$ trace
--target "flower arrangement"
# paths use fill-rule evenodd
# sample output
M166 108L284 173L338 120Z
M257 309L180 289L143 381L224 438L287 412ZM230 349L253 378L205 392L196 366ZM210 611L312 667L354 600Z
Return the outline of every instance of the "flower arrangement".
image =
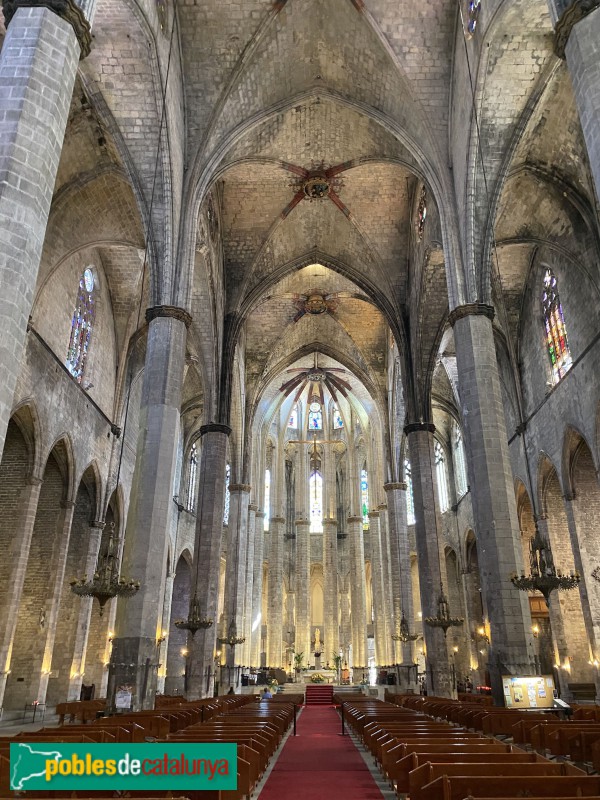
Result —
M320 673L316 673L311 676L311 682L314 683L321 683L325 682L325 677Z
M278 686L278 682L276 678L272 677L270 677L267 679L267 683L270 687L274 687Z

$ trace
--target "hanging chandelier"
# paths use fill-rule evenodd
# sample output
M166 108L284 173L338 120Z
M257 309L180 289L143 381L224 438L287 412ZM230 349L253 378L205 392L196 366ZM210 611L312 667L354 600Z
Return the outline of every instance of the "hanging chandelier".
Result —
M136 594L140 587L140 581L119 577L119 571L117 559L114 553L114 523L110 524L111 529L106 553L99 558L97 568L92 579L88 581L86 576L80 579L74 579L70 582L71 590L74 594L83 597L91 597L98 600L100 616L103 616L104 607L108 601L116 597L127 598Z
M444 591L443 584L440 584L440 595L438 599L438 616L425 618L425 622L431 627L436 628L442 628L445 637L450 627L458 627L463 625L465 619L456 617L456 618L450 616L449 603Z
M520 575L515 574L511 576L511 581L518 590L529 592L538 592L543 595L547 606L549 605L549 598L552 591L569 591L576 588L579 584L581 579L579 573L573 571L569 574L564 574L557 570L554 564L552 554L541 534L538 527L537 519L535 519L535 533L530 542L530 562L531 574L526 576L524 572Z
M174 624L178 629L189 631L193 637L198 630L210 628L213 624L213 620L202 616L200 609L200 604L195 593L189 605L188 618L176 620Z
M403 612L402 613L400 624L400 628L399 633L392 634L392 639L395 641L400 641L404 643L414 641L419 638L418 634L410 634L408 623Z
M245 637L237 637L237 628L236 623L233 617L228 628L228 633L227 637L223 638L217 638L217 642L222 645L229 645L232 649L237 645L241 644L245 642Z

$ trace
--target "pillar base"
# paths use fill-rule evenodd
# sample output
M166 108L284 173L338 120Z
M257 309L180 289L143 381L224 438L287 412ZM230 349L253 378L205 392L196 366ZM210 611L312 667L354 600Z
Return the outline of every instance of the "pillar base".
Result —
M131 711L154 710L157 683L158 661L158 648L155 638L130 637L113 639L112 652L109 668L109 674L107 694L107 710L111 713L126 712L128 708L120 708L116 705L119 701L118 692L122 701L124 692L131 692Z

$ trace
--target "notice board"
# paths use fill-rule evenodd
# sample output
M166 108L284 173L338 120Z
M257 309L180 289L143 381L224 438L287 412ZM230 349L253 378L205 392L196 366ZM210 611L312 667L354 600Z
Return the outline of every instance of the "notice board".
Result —
M535 708L547 708L552 707L554 700L554 680L552 675L536 676L512 676L508 675L502 677L505 703L507 707L524 709Z

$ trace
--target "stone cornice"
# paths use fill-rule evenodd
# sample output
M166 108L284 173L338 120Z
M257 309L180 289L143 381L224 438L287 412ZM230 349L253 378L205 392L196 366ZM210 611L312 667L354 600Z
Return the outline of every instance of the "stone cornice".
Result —
M222 433L228 436L231 434L232 430L228 425L221 423L216 423L212 422L207 424L200 427L200 435L203 436L209 433Z
M74 0L2 0L2 7L6 28L19 8L26 8L45 7L69 23L72 27L79 43L80 49L80 61L90 54L92 38L90 26L82 10Z
M146 320L148 323L157 318L172 318L181 321L185 324L186 328L190 327L192 320L191 315L183 309L178 307L166 305L160 305L146 309Z
M453 327L457 321L468 316L485 316L491 320L494 320L495 311L493 306L481 303L468 303L454 308L450 313L448 319L449 324Z
M251 489L252 489L251 485L243 484L229 484L229 493L236 492L243 492L250 493Z
M392 482L390 483L386 483L383 487L386 492L390 491L401 490L406 491L408 485L404 482Z
M424 432L435 433L436 428L434 424L429 422L415 422L407 424L404 428L404 433L407 435L417 432Z
M563 13L557 22L555 28L555 52L558 57L564 59L567 44L572 30L575 25L592 12L600 7L600 0L574 0L571 4Z

